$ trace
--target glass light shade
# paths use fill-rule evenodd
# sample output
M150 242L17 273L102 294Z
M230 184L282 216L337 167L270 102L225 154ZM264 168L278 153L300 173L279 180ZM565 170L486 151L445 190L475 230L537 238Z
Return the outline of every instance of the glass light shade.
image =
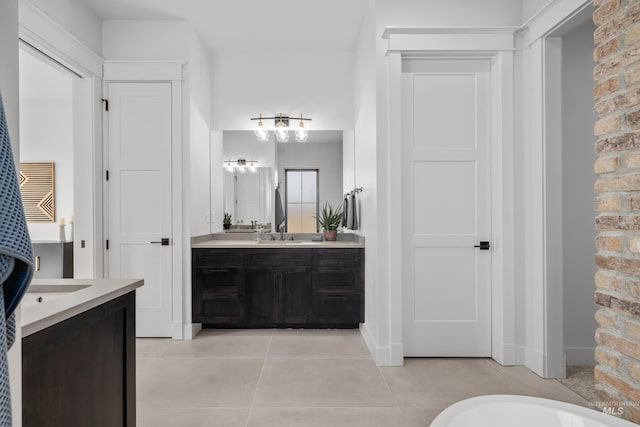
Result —
M305 142L307 141L309 136L305 129L304 130L304 126L302 122L300 122L300 125L298 129L296 129L295 134L296 141L301 142Z
M257 173L257 167L255 166L255 162L251 161L248 168L249 172L253 173Z
M225 163L225 168L229 173L233 173L235 168L234 167L230 161Z
M275 132L276 136L278 142L287 142L289 138L289 133L287 128L284 123L285 122L279 121L276 126Z
M270 136L269 132L263 127L262 122L259 122L258 127L254 132L259 142L265 142L269 140Z
M242 174L246 173L247 172L247 168L243 166L238 166L237 169L238 172Z

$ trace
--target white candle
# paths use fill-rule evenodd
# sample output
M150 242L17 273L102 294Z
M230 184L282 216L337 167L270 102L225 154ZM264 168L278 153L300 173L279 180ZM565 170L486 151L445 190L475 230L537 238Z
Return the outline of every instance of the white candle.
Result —
M73 223L74 221L74 215L71 215L70 219L70 223Z
M60 218L60 220L59 224L61 225L65 225L65 220L64 218Z

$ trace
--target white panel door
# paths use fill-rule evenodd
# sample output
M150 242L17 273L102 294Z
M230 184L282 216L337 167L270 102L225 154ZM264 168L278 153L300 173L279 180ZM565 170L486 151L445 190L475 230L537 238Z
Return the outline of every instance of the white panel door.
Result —
M402 145L403 183L402 206L404 347L406 356L421 357L484 357L491 355L491 251L474 247L482 241L491 241L490 146L490 65L488 61L456 61L417 60L404 67L402 82Z
M171 110L171 83L109 83L107 88L109 103L107 133L109 179L107 183L108 220L107 236L109 240L108 259L109 278L144 278L144 286L136 290L136 335L140 337L171 337L171 317L172 255L171 246L161 244L162 239L171 239L171 145L172 141Z
M236 215L234 219L236 223L250 224L251 221L258 220L259 216L260 200L260 176L256 173L238 173L235 178L236 180L236 189L235 193L236 197Z

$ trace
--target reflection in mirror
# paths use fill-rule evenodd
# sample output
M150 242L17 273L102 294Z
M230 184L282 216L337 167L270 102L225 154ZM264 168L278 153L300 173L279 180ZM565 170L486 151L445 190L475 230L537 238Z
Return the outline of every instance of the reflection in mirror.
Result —
M257 161L258 173L224 172L224 211L232 214L232 231L252 232L252 221L256 221L266 231L277 232L280 218L276 213L278 209L275 190L279 188L284 229L288 232L318 232L316 219L318 206L327 201L333 204L340 203L343 197L343 131L310 131L308 142L302 143L295 142L277 143L274 138L266 142L259 142L252 131L223 131L223 159L235 163L239 159L252 160ZM352 164L348 169L353 170ZM296 193L295 188L301 189Z
M224 176L224 200L225 212L231 213L233 223L237 225L252 225L252 222L256 223L266 231L270 231L272 220L273 202L272 204L273 173L271 167L258 167L256 173L248 172L241 173L237 171L231 172L225 171Z
M287 185L286 212L286 228L288 232L297 233L314 233L318 231L317 219L318 213L318 170L303 170L287 169L285 175Z

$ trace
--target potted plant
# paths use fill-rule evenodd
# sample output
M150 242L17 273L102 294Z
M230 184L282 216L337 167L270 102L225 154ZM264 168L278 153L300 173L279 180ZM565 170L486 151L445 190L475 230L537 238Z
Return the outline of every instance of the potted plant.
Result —
M337 229L341 226L343 217L342 206L336 207L333 206L326 201L320 212L318 219L319 225L323 228L324 232L325 240L330 241L335 241L337 238Z
M223 223L223 228L226 230L230 229L230 227L232 223L232 215L229 213L225 212L224 214Z

